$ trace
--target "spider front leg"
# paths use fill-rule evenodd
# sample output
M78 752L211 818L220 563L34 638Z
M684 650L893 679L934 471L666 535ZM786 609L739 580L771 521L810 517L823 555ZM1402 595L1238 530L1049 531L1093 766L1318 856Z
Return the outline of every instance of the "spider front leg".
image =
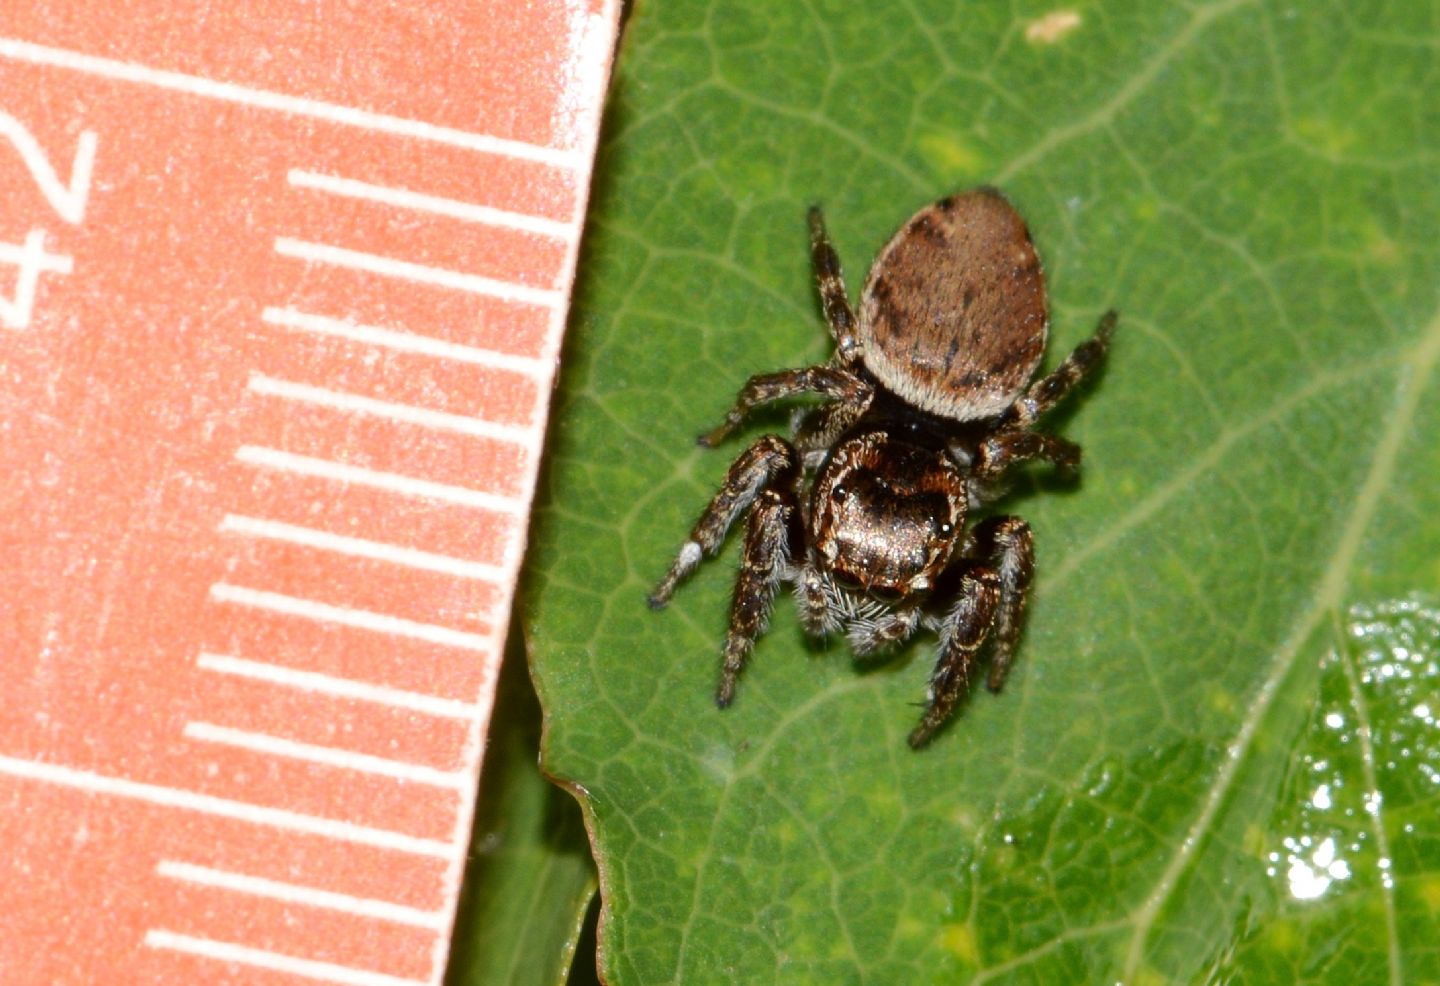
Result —
M741 569L735 585L716 701L720 708L728 707L733 700L738 677L743 670L756 640L767 628L776 592L789 570L794 514L793 494L767 489L759 493L749 517L744 543Z
M835 590L817 563L812 549L805 563L799 567L796 578L796 600L800 621L807 634L816 637L824 637L841 626L832 603Z
M1081 460L1081 447L1068 440L1038 431L1001 431L979 445L974 467L975 473L980 479L991 480L999 477L1012 467L1033 459L1042 459L1050 462L1065 475L1073 475L1078 471Z
M1000 575L987 567L975 566L961 576L958 598L941 624L941 651L930 680L925 711L919 723L909 736L909 746L917 749L925 745L950 716L959 700L968 690L978 654L994 624L1002 592Z
M869 398L862 403L833 402L813 409L799 409L792 417L792 442L801 457L803 465L807 470L817 468L843 433L856 423L869 407Z
M993 517L978 525L974 533L977 555L999 576L1000 594L990 635L990 669L986 685L991 692L998 692L1002 687L1011 667L1023 623L1026 605L1034 571L1034 539L1032 530L1026 522L1016 517Z
M733 462L720 488L695 525L667 574L658 583L648 600L652 609L661 609L668 603L680 581L692 572L705 555L712 555L718 550L734 520L753 504L763 489L774 484L789 489L798 481L797 456L789 443L777 436L767 435L754 442Z
M785 370L751 377L740 391L735 404L719 426L699 438L698 443L704 447L713 447L722 441L741 425L750 411L756 406L805 393L818 393L847 404L866 406L873 397L873 387L848 370L827 366L817 366L801 369Z
M857 658L864 658L898 645L909 639L920 625L922 611L918 605L911 608L891 611L875 619L858 619L851 622L847 629L847 635L853 652Z

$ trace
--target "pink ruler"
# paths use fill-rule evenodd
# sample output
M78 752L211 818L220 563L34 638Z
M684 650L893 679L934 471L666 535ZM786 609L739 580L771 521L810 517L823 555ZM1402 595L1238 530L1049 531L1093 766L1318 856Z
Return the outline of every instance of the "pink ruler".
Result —
M102 3L7 3L0 21L0 616L0 983L436 984L442 975L472 815L482 746L538 464L618 13L616 0L399 4L167 2Z

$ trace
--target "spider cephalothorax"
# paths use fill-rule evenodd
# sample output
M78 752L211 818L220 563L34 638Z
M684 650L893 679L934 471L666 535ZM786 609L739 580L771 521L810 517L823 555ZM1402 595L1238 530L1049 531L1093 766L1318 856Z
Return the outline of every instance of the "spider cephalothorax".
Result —
M836 446L813 485L807 528L808 539L825 569L841 583L872 593L904 597L930 588L951 558L965 519L967 496L964 478L942 451L892 437L887 430L871 430L856 435Z
M836 342L836 354L824 365L751 377L723 423L700 440L709 447L729 435L756 405L804 393L819 393L830 400L799 418L791 440L765 435L741 453L649 601L659 609L706 554L718 550L731 523L748 512L742 564L733 599L717 701L725 707L782 583L794 584L806 630L817 635L843 630L859 656L902 642L923 625L938 633L941 644L922 719L909 737L912 747L927 743L966 691L983 650L988 650L990 689L999 690L1012 662L1033 570L1033 538L1028 524L1016 517L990 517L967 529L967 512L993 499L1008 468L1037 457L1071 473L1080 465L1079 446L1031 427L1103 359L1116 316L1108 311L1095 334L1046 377L1029 384L1043 356L1049 326L1043 272L1022 219L997 191L982 188L942 200L918 212L882 249L864 284L858 319L852 309L818 208L810 212L813 260L827 323Z

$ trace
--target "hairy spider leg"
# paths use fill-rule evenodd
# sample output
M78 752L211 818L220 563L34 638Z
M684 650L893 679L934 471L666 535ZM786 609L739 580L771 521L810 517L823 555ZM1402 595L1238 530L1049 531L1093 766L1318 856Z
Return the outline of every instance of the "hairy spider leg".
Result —
M978 555L1000 577L1000 597L990 635L989 654L990 669L986 685L991 692L998 692L1002 687L1011 667L1022 628L1029 591L1034 572L1034 536L1031 528L1023 519L1011 516L988 518L975 528L974 538Z
M857 618L850 620L846 631L853 653L861 659L883 650L903 643L913 635L921 624L922 608L918 605L909 608L894 610L876 618Z
M923 605L918 604L896 609L888 609L876 601L863 596L857 597L836 585L833 579L825 573L813 553L804 563L796 566L791 577L795 584L795 598L802 626L810 636L822 637L843 628L855 657L863 658L908 640L923 623Z
M940 627L941 648L930 682L925 710L919 723L911 733L908 740L910 746L917 749L928 743L938 729L950 716L960 698L967 693L978 655L993 625L1001 594L1001 579L998 573L984 566L977 565L962 574L956 600Z
M1112 309L1103 314L1093 336L1075 348L1065 360L1048 375L1031 385L1025 396L1014 404L1001 419L1001 428L1027 428L1058 403L1102 362L1118 319L1118 313Z
M975 465L976 474L984 480L996 479L1013 466L1036 458L1048 461L1064 473L1073 474L1078 471L1081 459L1081 447L1070 441L1059 437L1038 432L1017 430L1000 432L984 441L979 447Z
M832 591L823 573L812 555L800 569L796 582L796 602L801 625L810 636L823 637L840 626L829 603Z
M817 205L810 208L808 217L811 239L811 260L827 325L836 343L836 355L841 365L851 365L860 357L860 345L856 334L857 320L848 298L837 253L828 236L821 208Z
M777 436L767 435L755 441L733 461L719 490L696 523L669 571L658 583L648 600L652 609L661 609L668 603L680 581L692 572L705 555L713 555L723 542L727 531L739 515L750 507L762 490L773 484L791 490L798 480L797 457L790 444Z
M810 469L818 467L841 436L863 416L870 406L868 397L863 403L834 402L815 408L798 410L792 418L792 442L801 456L804 467Z
M728 707L733 700L737 681L753 649L755 641L767 628L776 593L789 568L794 513L793 493L766 488L759 494L749 515L743 547L741 568L734 589L716 702L720 708Z
M815 366L807 368L786 370L752 376L740 391L735 404L720 425L698 439L702 447L713 447L739 427L748 413L756 406L805 393L818 393L841 402L867 406L873 395L873 387L855 374L847 370L829 366Z

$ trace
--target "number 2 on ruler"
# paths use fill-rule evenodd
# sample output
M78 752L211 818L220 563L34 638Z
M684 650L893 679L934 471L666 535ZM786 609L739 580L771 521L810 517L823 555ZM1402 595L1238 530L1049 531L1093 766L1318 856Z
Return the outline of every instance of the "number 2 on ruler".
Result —
M80 134L73 161L68 186L64 184L32 134L18 119L0 109L0 133L14 148L47 202L63 222L77 226L82 222L88 198L97 143L96 133L88 130ZM12 298L0 298L0 325L13 329L25 329L30 323L39 276L45 273L69 274L74 264L70 256L50 253L45 247L46 230L42 227L33 227L27 233L23 243L0 243L0 263L17 267L15 290Z

